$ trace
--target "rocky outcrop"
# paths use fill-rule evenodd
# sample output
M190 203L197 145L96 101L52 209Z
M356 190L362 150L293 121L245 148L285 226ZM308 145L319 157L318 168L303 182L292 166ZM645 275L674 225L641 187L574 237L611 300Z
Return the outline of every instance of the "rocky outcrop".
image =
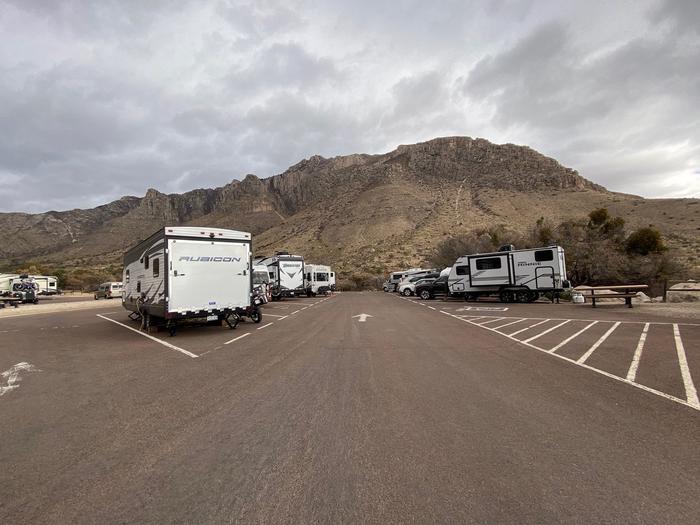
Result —
M527 227L543 215L555 220L573 216L581 216L597 206L610 206L615 213L628 217L627 210L641 211L648 200L611 193L584 178L575 171L527 147L509 144L497 145L483 139L464 137L445 137L413 145L404 145L384 155L358 154L328 158L315 155L288 168L284 173L262 180L252 174L216 189L197 189L181 194L165 194L150 188L142 198L128 197L92 209L36 214L0 214L0 265L8 266L33 260L65 264L81 264L118 261L123 250L165 224L195 224L232 228L252 232L259 248L269 251L282 248L300 250L317 259L348 266L379 270L388 264L417 265L444 236L479 227L506 223L516 229ZM650 222L642 213L639 220L646 225Z

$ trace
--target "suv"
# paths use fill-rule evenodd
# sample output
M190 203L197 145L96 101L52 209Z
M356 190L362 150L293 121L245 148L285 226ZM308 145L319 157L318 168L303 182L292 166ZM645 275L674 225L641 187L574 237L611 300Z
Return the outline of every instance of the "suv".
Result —
M417 284L415 288L415 294L419 297L424 300L432 299L438 296L449 296L448 285L448 275L444 275L432 281Z
M97 300L101 298L110 299L118 297L122 297L122 282L108 282L100 284L97 290L94 295L94 299Z
M431 281L439 277L439 273L431 273L414 277L413 277L403 282L399 285L399 293L406 297L414 295L415 293L416 286L424 280L428 280Z

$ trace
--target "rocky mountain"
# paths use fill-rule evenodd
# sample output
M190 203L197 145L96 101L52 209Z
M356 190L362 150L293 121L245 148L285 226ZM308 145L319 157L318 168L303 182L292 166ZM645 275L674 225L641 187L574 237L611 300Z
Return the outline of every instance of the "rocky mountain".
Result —
M436 244L447 236L477 228L504 224L515 231L529 228L542 216L556 222L573 217L582 217L596 207L607 207L612 214L623 216L631 228L653 223L676 245L689 254L697 252L700 226L700 202L696 199L648 199L610 192L580 176L577 172L529 148L510 144L497 145L483 139L451 137L405 146L383 155L350 155L328 159L318 156L303 160L281 174L263 180L251 175L220 188L195 190L181 194L166 195L151 188L143 198L128 197L91 209L36 214L0 213L0 265L8 267L32 261L69 266L97 266L118 262L124 250L165 224L186 224L224 227L253 232L255 254L268 254L280 249L303 253L309 260L333 263L342 274L358 271L382 273L391 268L419 265L427 260Z

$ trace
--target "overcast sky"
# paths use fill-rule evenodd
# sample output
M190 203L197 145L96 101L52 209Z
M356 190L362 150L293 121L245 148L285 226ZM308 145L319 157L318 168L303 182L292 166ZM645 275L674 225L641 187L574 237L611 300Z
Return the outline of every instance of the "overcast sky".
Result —
M168 193L223 185L250 172L267 178L308 156L388 152L396 147L441 136L463 135L528 145L610 189L650 197L700 197L700 0L639 1L405 1L354 0L350 1L116 0L0 0L0 211L41 211L91 207L127 195L141 196L149 186Z

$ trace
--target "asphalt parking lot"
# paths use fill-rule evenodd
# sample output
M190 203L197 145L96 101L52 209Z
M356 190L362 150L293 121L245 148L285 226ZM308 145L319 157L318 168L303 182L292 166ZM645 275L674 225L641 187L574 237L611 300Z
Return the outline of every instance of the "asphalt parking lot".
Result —
M700 511L700 412L689 394L700 374L698 327L692 320L653 316L635 309L540 304L522 305L409 300L377 291L281 301L265 305L262 323L243 322L234 331L220 326L189 325L170 338L166 332L143 334L117 303L96 302L81 309L0 318L0 495L0 520L10 523L219 523L223 522L288 523L697 523Z
M587 305L537 303L533 304L504 304L488 302L470 303L458 301L425 301L402 298L419 306L423 306L529 347L555 356L577 365L700 410L700 404L694 378L700 378L700 321L683 318L676 319L651 315L623 307L619 304L606 304L595 309Z

